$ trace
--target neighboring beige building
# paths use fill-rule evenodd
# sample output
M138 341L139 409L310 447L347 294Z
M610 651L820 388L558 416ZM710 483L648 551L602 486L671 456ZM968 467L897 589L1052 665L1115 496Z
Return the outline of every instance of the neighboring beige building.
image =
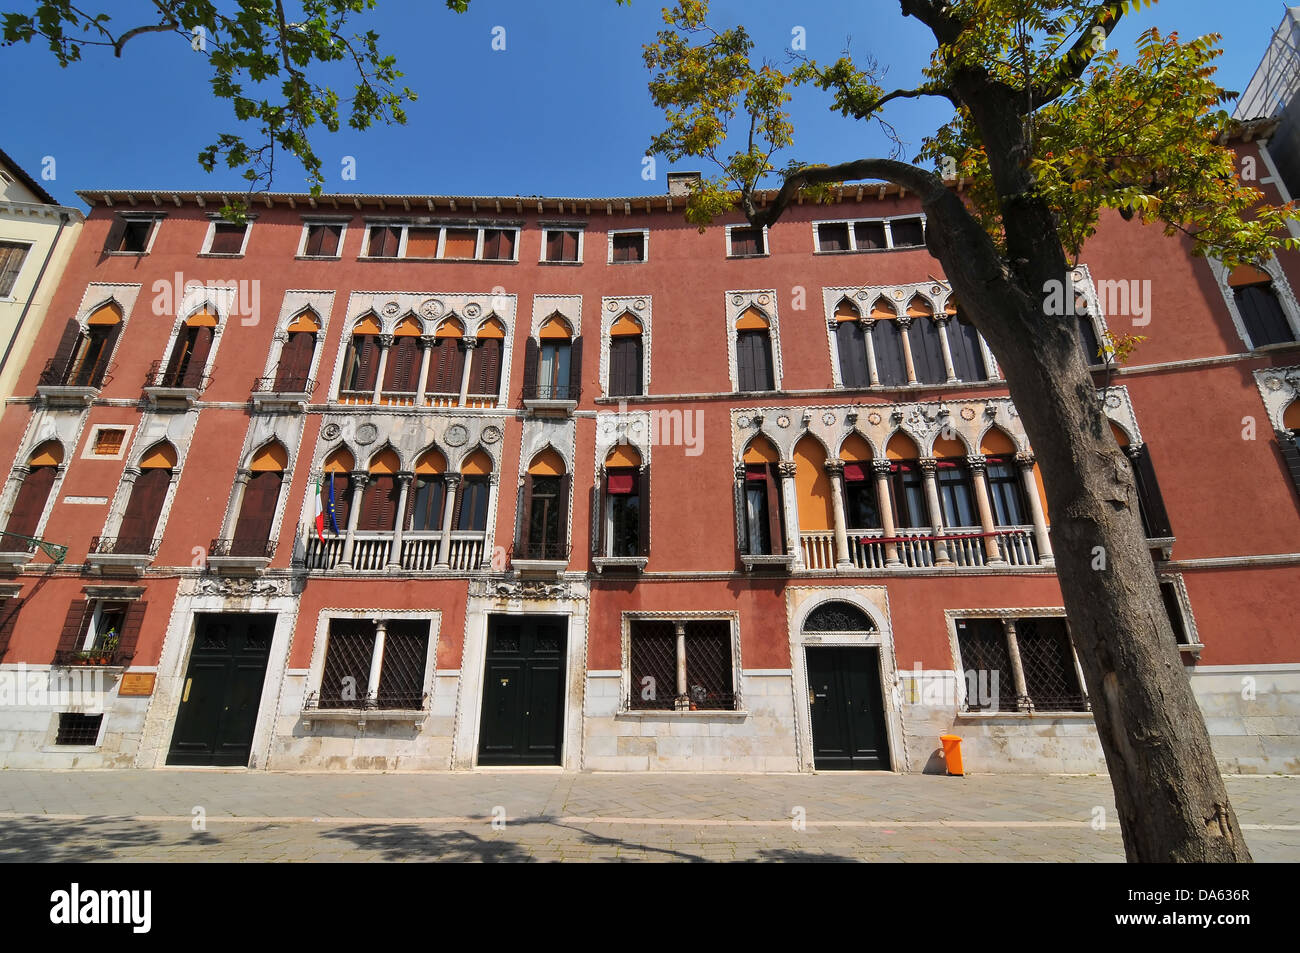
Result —
M84 218L82 211L62 205L0 149L0 415L13 392L16 377L28 358L32 344L47 315L48 304L80 231Z

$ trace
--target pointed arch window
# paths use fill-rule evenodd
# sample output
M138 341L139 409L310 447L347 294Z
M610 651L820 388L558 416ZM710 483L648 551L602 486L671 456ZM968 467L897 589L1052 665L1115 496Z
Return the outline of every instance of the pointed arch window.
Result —
M458 318L450 317L441 323L435 333L434 350L431 360L431 392L438 395L459 397L464 371L465 353L462 340L464 333L464 327Z
M947 375L938 325L933 318L933 309L929 302L917 294L908 305L907 314L912 319L908 332L916 383L939 384L947 381Z
M901 327L894 309L882 299L878 299L872 310L871 316L873 320L871 343L876 361L879 383L885 386L901 386L909 383L903 347Z
M323 500L325 532L340 536L347 531L352 495L352 474L355 464L352 454L341 447L328 454L323 465L323 483L322 492Z
M835 309L836 341L842 386L849 388L863 388L871 385L867 359L865 334L860 322L861 315L857 307L846 299L842 299Z
M282 348L275 375L275 390L282 393L298 393L310 391L312 385L310 375L321 324L316 314L309 309L299 314L287 328L288 338Z
M871 475L872 451L866 440L858 434L851 434L841 447L839 458L844 464L844 489L846 526L850 529L879 529L884 527L879 508L879 500Z
M35 538L37 529L45 512L53 486L58 476L58 470L64 459L63 448L57 441L51 440L40 445L30 454L27 462L28 470L20 486L3 535L0 539L0 551L9 552L31 551L33 544L12 534Z
M743 393L775 390L774 366L770 319L756 308L751 306L739 315L735 323L738 390Z
M1295 333L1282 306L1277 289L1268 273L1252 265L1244 264L1232 271L1228 281L1252 348L1295 341Z
M218 323L217 313L206 307L187 318L179 330L165 369L155 386L181 388L199 388L203 384L210 351Z
M567 559L568 554L567 531L569 501L572 477L560 455L549 447L535 456L529 465L525 478L519 551L524 559L545 560Z
M250 476L243 493L228 556L258 557L269 556L271 549L271 533L280 495L288 457L285 447L276 440L256 451L250 463Z
M944 311L949 317L945 330L947 335L955 376L960 380L966 382L985 381L989 379L989 374L985 364L979 333L974 326L964 319L955 300L950 299Z
M436 532L441 530L446 498L446 459L437 448L431 448L418 459L415 466L413 489L408 498L408 512L406 516L406 529L418 532Z
M461 490L457 498L456 512L454 516L454 525L457 530L471 532L486 532L491 482L491 475L493 470L491 457L481 448L466 458L461 467Z
M559 313L552 315L540 326L537 339L529 338L526 345L524 377L524 399L577 401L580 395L582 336L573 337L570 325Z
M643 394L643 366L644 350L641 324L629 314L625 313L614 322L610 329L609 380L609 396L638 396Z
M777 467L779 456L774 448L766 439L758 438L751 442L744 454L737 495L739 528L743 555L781 555L785 550L783 545L784 537L782 483Z
M134 483L117 535L114 552L121 554L152 554L156 551L155 537L165 500L172 481L177 463L177 453L172 445L165 442L148 449L139 463L140 473Z
M47 364L40 378L40 384L86 387L99 387L103 385L111 357L123 324L122 309L114 302L108 302L95 310L87 320L85 326L75 319L69 320L53 357Z
M476 334L478 342L471 355L471 362L469 394L479 397L497 398L499 394L505 335L505 328L497 318L491 317L481 324Z
M889 476L890 501L895 517L896 528L930 528L924 488L924 479L919 462L919 450L911 439L900 433L896 433L887 446L887 456L890 461Z
M420 343L421 328L418 322L408 317L399 323L394 331L393 342L389 349L386 362L383 390L386 394L415 396L421 362Z
M380 323L373 315L367 315L355 325L349 340L345 354L340 382L340 391L342 395L355 400L361 398L370 399L373 393L377 375L380 349L379 344Z
M649 467L643 465L640 453L630 444L619 444L610 450L605 459L603 472L593 491L593 555L599 557L636 557L648 555L649 535Z
M358 531L381 532L391 532L395 528L400 491L397 475L400 467L398 455L390 447L378 454L370 463L369 476L363 495L357 527Z

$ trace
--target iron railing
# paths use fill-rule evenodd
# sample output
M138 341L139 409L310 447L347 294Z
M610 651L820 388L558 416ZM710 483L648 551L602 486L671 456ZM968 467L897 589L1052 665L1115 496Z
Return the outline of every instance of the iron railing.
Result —
M567 383L555 383L529 382L524 385L523 396L525 400L557 400L576 401L580 400L581 388Z
M53 357L47 361L38 377L38 386L57 386L102 388L113 380L111 373L116 364L107 362L97 362L77 368L74 375L72 361L58 362Z
M315 391L316 380L305 376L270 376L255 378L251 392L258 394L301 393L311 393Z
M113 667L125 666L132 659L132 653L126 652L119 648L107 649L92 648L79 650L56 650L52 664L57 667L79 667L90 666Z
M172 367L161 361L155 361L151 365L145 379L144 388L188 389L203 392L211 381L212 374L194 374L187 368L183 371L178 367Z
M666 620L633 620L630 636L630 690L626 707L635 710L687 711L735 710L737 699L733 685L731 642L731 627L728 620L691 620L684 623L684 642L686 677L686 693L677 693L678 648L675 622Z
M316 692L309 693L305 698L303 708L304 712L323 711L362 711L385 710L418 711L428 710L428 693L412 692L385 692L381 690L377 695L363 694L351 699L345 699L338 693L331 694Z
M91 554L104 555L126 555L155 556L160 544L160 538L146 537L113 537L95 536L92 540L90 550Z
M552 541L531 540L526 543L516 544L511 553L511 559L528 560L563 561L567 562L570 554L570 547L567 541L551 540Z
M273 558L276 546L276 541L272 540L265 541L234 538L216 538L211 541L209 548L209 555L219 557L238 557Z

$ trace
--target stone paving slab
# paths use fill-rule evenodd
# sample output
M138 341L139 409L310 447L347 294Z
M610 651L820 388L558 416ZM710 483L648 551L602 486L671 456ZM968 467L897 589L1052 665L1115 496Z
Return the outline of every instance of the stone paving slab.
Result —
M648 775L489 771L448 774L330 774L168 769L164 771L0 772L0 861L330 862L345 861L843 861L954 862L1123 861L1123 850L1108 779L1094 776L981 776L962 778L874 773L799 775ZM1257 861L1300 861L1300 777L1229 777L1227 786ZM193 830L194 808L202 808L205 830ZM1092 824L1099 806L1109 822L1099 831Z

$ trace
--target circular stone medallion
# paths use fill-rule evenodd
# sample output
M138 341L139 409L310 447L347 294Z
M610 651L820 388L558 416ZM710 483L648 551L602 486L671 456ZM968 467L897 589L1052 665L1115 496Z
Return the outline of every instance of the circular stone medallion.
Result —
M468 439L468 430L464 425L458 424L454 424L446 430L444 437L445 442L450 446L457 447L464 445Z
M359 444L366 445L373 443L378 438L378 427L372 423L364 423L359 426L356 431L356 439Z
M500 441L502 437L502 432L497 426L486 426L481 432L480 439L487 444L494 444Z

